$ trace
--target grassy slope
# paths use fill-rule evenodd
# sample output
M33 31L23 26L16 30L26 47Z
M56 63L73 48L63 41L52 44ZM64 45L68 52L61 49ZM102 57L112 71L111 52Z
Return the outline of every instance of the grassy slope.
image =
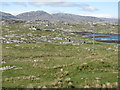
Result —
M98 84L102 84L103 85L108 82L114 87L117 87L113 84L118 81L117 80L118 69L117 66L118 52L114 50L115 49L116 49L117 45L102 43L95 42L95 55L92 55L92 45L91 43L87 44L76 45L68 44L58 44L59 40L56 40L51 43L45 41L41 41L41 43L19 43L20 46L14 46L18 43L5 44L4 42L3 47L3 60L7 62L1 66L8 66L6 65L15 66L19 69L14 69L3 71L3 87L17 88L30 87L36 87L34 88L46 86L47 87L73 87L71 86L79 87L85 87L86 85L90 87L99 87L95 85ZM34 35L30 38L48 35L52 37L55 37L59 35L59 37L70 37L71 35L64 33L65 34L58 32L37 31L33 32L27 29L22 28L13 26L9 27L3 27L16 32L14 34L21 35L29 33L31 33ZM27 36L22 36L30 41L35 41L34 39L32 40ZM77 35L73 35L74 38L82 38L81 36ZM12 34L13 34L13 33L3 32L3 35ZM107 50L108 48L112 48L113 50ZM10 39L19 39L14 37ZM72 80L65 80L69 78ZM17 30L20 29L20 31L15 31L16 30ZM91 50L89 50L85 48L89 48ZM70 81L72 85L69 84ZM10 47L11 48L6 48L6 47ZM60 70L63 69L62 71Z

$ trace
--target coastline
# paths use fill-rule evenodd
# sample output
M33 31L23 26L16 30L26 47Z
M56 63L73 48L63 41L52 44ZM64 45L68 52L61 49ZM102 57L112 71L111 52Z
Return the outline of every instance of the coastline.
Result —
M118 36L118 39L105 39L107 38L103 39L95 39L95 41L99 42L112 43L116 43L116 44L120 43L120 40ZM85 35L89 34L93 34L92 32L71 32L73 33ZM106 35L120 35L120 34L110 34L98 33L94 33L95 34ZM97 38L104 37L102 38L107 37L108 37L108 38L112 36L95 36L95 38ZM89 36L87 37L93 38L93 36Z
M84 34L85 36L85 33L95 34L99 34L110 35L120 35L119 33L117 34L111 34L107 33L109 34L105 33L99 33L87 32L70 32L73 33L80 34Z

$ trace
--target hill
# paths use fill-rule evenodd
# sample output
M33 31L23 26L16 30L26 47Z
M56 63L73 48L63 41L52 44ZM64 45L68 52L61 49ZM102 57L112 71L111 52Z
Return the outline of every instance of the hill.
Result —
M0 19L17 19L16 16L13 15L9 13L1 12L0 10Z

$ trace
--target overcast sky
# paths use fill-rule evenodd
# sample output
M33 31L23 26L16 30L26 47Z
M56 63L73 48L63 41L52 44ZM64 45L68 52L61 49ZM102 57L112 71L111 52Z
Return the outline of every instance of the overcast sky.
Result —
M20 13L31 11L41 10L45 11L49 13L68 13L80 15L89 16L103 17L110 18L117 18L118 16L118 0L91 0L91 2L87 0L19 0L21 1L17 0L8 0L10 1L1 0L0 3L0 11L1 11L13 14L14 15L16 15Z

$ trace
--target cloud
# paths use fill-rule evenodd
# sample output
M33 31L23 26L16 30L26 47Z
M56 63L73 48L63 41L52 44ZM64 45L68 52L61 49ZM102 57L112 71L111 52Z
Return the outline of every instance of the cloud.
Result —
M119 0L29 0L27 1L36 2L61 2L59 1L68 2L119 2Z
M27 2L32 1L30 0L0 0L0 2L10 2L8 3L15 2ZM33 1L35 0L32 0Z
M110 14L91 14L87 15L85 14L81 14L79 15L86 16L90 16L103 18L116 18L116 17Z
M12 4L13 4L26 7L27 5L27 3L25 2L12 2Z
M45 3L50 2L63 2L67 0L28 0L31 2L40 2L38 3L47 2Z
M46 5L54 7L81 7L90 6L86 4L79 4L72 2L29 2L33 5L37 6L41 5L39 6L44 5Z
M64 2L67 0L28 0L28 2L1 2L0 5L2 6L7 5L5 6L12 5L18 5L22 7L27 7L28 4L38 7L43 6L58 7L76 7L81 10L86 11L92 12L95 11L99 10L95 7L90 6L87 4L83 3L69 2ZM24 0L20 0L22 1Z
M0 6L8 6L11 5L7 2L0 2Z
M81 3L81 4L75 3L75 2L30 2L30 4L35 6L40 7L40 6L45 6L46 5L46 6L51 6L51 7L78 7L80 10L87 11L91 12L92 11L93 12L93 11L97 11L98 9L96 7L89 6L88 4ZM55 1L55 0L52 0ZM59 1L60 1L60 0ZM62 1L62 0L61 0Z
M6 6L17 5L26 7L27 5L27 3L25 2L0 2L0 6Z
M22 13L25 12L30 12L27 10L22 11L24 10L20 11L2 11L8 13L9 13L13 15L17 15ZM31 11L31 10L30 9L30 11Z
M94 12L92 11L96 11L100 10L95 7L89 6L84 8L83 9L83 10L88 11L92 12L90 11Z
M75 7L76 5L76 4L65 2L56 2L52 3L49 3L50 6L61 7Z
M30 2L31 5L37 6L41 6L45 5L53 7L71 7L76 6L72 3L64 2Z
M119 0L0 0L0 2L62 2L60 1L64 2L62 1L67 2L119 2Z

